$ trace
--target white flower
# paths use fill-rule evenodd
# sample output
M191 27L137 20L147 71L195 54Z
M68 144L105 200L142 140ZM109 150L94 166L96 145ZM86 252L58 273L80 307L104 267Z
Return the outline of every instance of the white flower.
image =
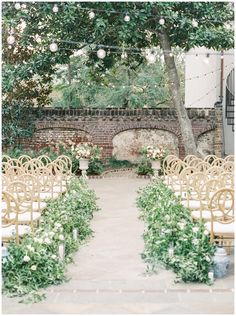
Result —
M59 228L60 226L61 228L61 224L59 223L55 223L55 225L54 226Z
M181 230L184 229L185 225L185 223L181 222L177 224L179 225L177 226L179 226Z
M44 241L44 243L49 244L51 244L51 240L49 238L45 238Z
M167 214L165 217L165 218L167 221L170 220L170 216Z
M55 259L53 260L57 259L57 257L54 253L51 257L53 258L51 259Z
M198 232L199 230L199 228L197 227L193 227L193 229L192 229L194 233Z
M36 271L37 267L36 265L32 265L30 269L33 271Z
M198 239L193 239L192 243L195 245L198 245L199 242Z
M64 240L64 236L63 235L59 235L59 239L62 240Z
M30 251L34 252L34 247L30 246L32 245L27 245L27 249Z
M206 230L204 230L204 235L206 235L206 236L210 233Z
M49 236L53 237L55 233L53 232L49 232Z
M30 257L26 255L25 257L24 255L23 261L25 262L29 262L30 261Z

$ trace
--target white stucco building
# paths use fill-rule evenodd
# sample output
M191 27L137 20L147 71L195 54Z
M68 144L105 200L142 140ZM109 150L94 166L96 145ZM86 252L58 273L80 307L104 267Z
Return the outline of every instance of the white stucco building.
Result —
M213 108L216 102L220 101L222 96L223 113L224 131L224 154L226 155L234 153L234 134L232 126L228 124L225 114L226 110L226 82L229 75L234 68L234 50L225 51L222 58L221 53L201 47L190 50L186 55L185 62L185 106L188 108ZM223 77L223 83L221 87L221 77Z

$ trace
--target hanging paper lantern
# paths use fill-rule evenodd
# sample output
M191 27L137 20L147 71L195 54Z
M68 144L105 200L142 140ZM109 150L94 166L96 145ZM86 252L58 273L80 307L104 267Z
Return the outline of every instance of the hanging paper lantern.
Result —
M198 27L198 20L197 22L194 18L192 21L192 26L194 27Z
M90 11L89 14L89 18L92 19L95 17L95 13L92 11Z
M99 49L97 52L97 54L98 58L103 59L104 57L105 59L106 53L104 49Z
M124 18L125 23L126 22L129 22L130 21L130 17L127 13Z
M163 19L162 17L159 21L160 26L161 25L164 25L165 23L164 17Z
M124 51L121 55L122 60L123 59L126 59L127 57L127 53L125 52Z
M14 44L15 40L15 37L12 35L11 35L7 37L7 43L10 45Z
M149 64L154 64L156 61L156 56L152 53L151 53L147 55L146 58Z
M20 3L16 3L15 5L15 9L18 10L22 9L21 8L21 7Z
M52 45L51 43L49 47L51 52L55 52L58 51L58 45L56 43L52 43Z
M52 11L55 13L57 13L59 10L58 6L56 5L54 5Z

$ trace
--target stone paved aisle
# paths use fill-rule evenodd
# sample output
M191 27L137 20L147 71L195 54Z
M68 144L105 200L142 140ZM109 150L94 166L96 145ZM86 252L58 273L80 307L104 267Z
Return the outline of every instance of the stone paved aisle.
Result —
M90 187L94 189L99 199L98 203L102 210L96 213L92 222L92 227L94 231L94 237L75 254L75 264L70 264L68 270L71 281L58 286L52 286L47 291L47 299L39 303L30 305L18 304L18 299L11 299L4 297L2 306L3 314L133 314L139 313L156 314L233 314L233 270L225 280L217 280L212 288L201 284L175 284L173 272L160 269L158 274L150 277L145 276L145 265L140 257L143 247L142 235L144 228L143 222L138 219L138 211L135 206L136 193L138 188L146 185L149 180L126 178L113 178L111 179L103 179L89 180Z

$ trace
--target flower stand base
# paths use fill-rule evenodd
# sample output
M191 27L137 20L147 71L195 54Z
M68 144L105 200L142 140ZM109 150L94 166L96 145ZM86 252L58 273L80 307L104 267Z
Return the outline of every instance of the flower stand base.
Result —
M79 168L82 172L82 177L85 177L86 179L87 175L86 172L88 168L89 160L87 159L80 159L79 162Z
M154 160L150 163L152 164L152 168L154 172L154 177L160 176L159 175L159 171L161 168L161 164L160 160Z

